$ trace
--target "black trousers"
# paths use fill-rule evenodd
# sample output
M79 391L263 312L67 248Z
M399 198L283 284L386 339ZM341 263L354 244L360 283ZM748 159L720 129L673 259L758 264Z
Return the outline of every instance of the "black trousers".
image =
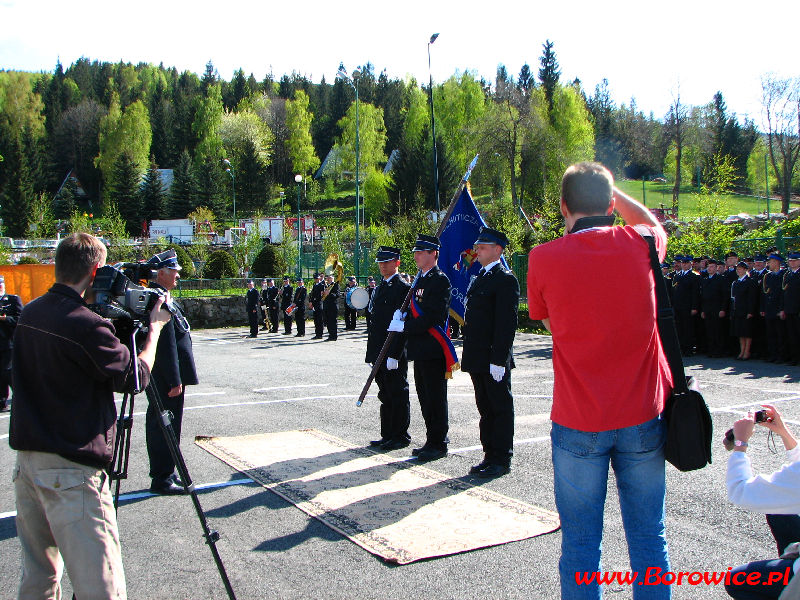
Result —
M323 310L321 306L317 307L314 307L313 317L314 321L315 335L318 338L322 338L324 333L325 321Z
M283 321L284 325L285 333L290 334L292 330L293 316L285 314L285 309L282 309Z
M344 317L346 330L352 330L356 329L357 310L349 307L350 306L345 306L345 312Z
M338 316L338 311L334 310L330 311L325 311L325 323L327 328L328 334L328 338L335 340L338 338L338 324L337 320Z
M703 318L706 333L707 353L712 356L723 356L725 352L726 332L724 325L725 321L718 316L719 313L713 314L706 313L704 320Z
M248 309L248 318L250 329L250 335L254 337L258 334L259 318L258 309L256 308L254 309Z
M380 367L376 374L375 379L379 389L378 398L381 403L380 410L380 439L406 441L411 440L408 431L410 424L410 411L409 386L407 378L408 362L406 358L401 358L398 362L398 369L388 370L385 364Z
M270 331L277 334L279 325L279 310L276 308L270 308L268 309L271 326Z
M415 384L422 414L426 427L426 446L433 449L447 450L447 435L449 428L448 420L447 383L445 377L446 364L444 356L434 359L419 359L414 361L414 370Z
M146 392L149 401L146 416L146 443L150 466L150 477L155 481L164 481L175 472L175 464L159 422L160 418L155 402L152 398L153 391L149 385ZM179 442L181 430L184 401L184 391L174 397L167 396L168 388L151 380L151 386L158 385L157 389L164 409L173 414L172 423L176 437Z
M694 317L689 309L675 309L675 322L681 350L684 354L691 352L695 345L694 322Z
M775 318L764 318L766 337L766 356L775 361L781 361L786 359L786 347L785 322L776 316Z
M305 322L306 324L305 315L305 309L298 308L294 314L297 331L297 334L303 336L305 335Z
M12 352L11 348L6 350L0 350L0 400L7 400L10 394L11 376L11 360Z
M513 451L514 417L513 398L511 392L510 370L508 368L503 378L499 383L489 373L470 373L475 392L476 403L480 417L479 425L480 437L486 460L491 463L509 467Z

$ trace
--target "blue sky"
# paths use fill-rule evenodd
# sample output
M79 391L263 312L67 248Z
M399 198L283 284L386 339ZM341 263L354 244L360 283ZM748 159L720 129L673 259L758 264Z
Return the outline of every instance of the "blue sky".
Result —
M722 91L730 111L749 116L760 124L760 76L770 71L784 77L800 76L796 37L791 32L800 18L800 3L793 0L765 0L757 4L678 0L656 3L627 0L537 3L502 0L457 2L443 1L368 2L363 0L344 2L221 2L173 0L126 2L111 0L78 0L68 3L45 0L0 0L0 69L52 70L59 58L65 66L82 56L95 60L158 63L200 73L210 59L225 80L239 67L261 80L270 71L277 77L295 70L318 82L323 74L331 82L341 60L349 70L368 61L393 77L411 76L428 81L427 42L434 31L441 35L431 48L432 74L435 82L467 69L492 80L500 62L515 76L526 61L535 73L545 39L553 41L564 81L579 77L589 94L605 76L616 104L635 98L640 109L662 118L678 89L684 104L707 104L718 89ZM782 23L787 29L782 33L774 28Z

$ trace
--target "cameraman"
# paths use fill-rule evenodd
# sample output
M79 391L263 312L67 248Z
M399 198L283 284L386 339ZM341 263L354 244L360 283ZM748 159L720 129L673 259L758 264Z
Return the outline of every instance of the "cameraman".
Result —
M753 413L733 424L733 444L725 442L726 448L734 450L728 460L727 475L728 499L735 505L757 512L764 513L778 547L778 554L782 556L791 542L800 542L800 481L800 450L796 439L786 428L775 406L764 404L764 420L758 423L780 437L786 450L786 464L779 470L769 475L753 476L750 460L746 453L749 440L754 432L755 420ZM756 561L734 568L731 573L730 583L726 585L726 591L733 598L740 600L778 598L784 589L784 575L789 568L790 586L796 586L793 576L800 567L796 554L791 558L780 558ZM748 576L754 573L759 573L757 580ZM777 574L782 574L779 580Z
M79 232L61 240L55 255L55 283L47 293L26 305L18 322L13 353L14 400L10 423L10 446L18 452L13 475L17 510L16 525L22 549L22 575L18 598L60 598L60 580L65 564L78 599L127 597L116 518L106 471L111 461L117 414L113 391L132 391L135 384L129 349L116 338L113 324L91 311L83 298L90 290L97 269L105 264L106 248L96 237ZM150 314L150 330L138 360L140 386L147 385L161 329L170 317L159 298Z

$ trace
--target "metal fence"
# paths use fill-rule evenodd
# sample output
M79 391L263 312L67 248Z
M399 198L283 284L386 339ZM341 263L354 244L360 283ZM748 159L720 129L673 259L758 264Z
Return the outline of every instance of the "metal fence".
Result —
M785 256L787 251L795 251L800 250L800 237L783 237L782 230L778 230L775 237L763 238L756 238L741 240L735 240L732 245L734 250L741 255L753 255L764 251L769 247L776 246L780 253Z

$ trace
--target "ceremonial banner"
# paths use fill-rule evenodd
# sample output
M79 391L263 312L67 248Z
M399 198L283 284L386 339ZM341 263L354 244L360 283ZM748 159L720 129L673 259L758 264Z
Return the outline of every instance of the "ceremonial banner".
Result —
M441 245L438 266L449 278L451 286L450 316L463 325L464 320L466 291L472 278L476 276L481 267L477 260L473 245L481 228L486 225L471 196L469 186L465 186L460 195L440 236ZM503 257L502 263L507 269L507 263Z
M194 443L370 552L388 561L401 564L529 538L554 531L559 527L558 514L468 483L462 478L454 478L385 454L379 454L316 430L312 429L232 437L197 437ZM287 532L277 531L272 534L278 538Z

